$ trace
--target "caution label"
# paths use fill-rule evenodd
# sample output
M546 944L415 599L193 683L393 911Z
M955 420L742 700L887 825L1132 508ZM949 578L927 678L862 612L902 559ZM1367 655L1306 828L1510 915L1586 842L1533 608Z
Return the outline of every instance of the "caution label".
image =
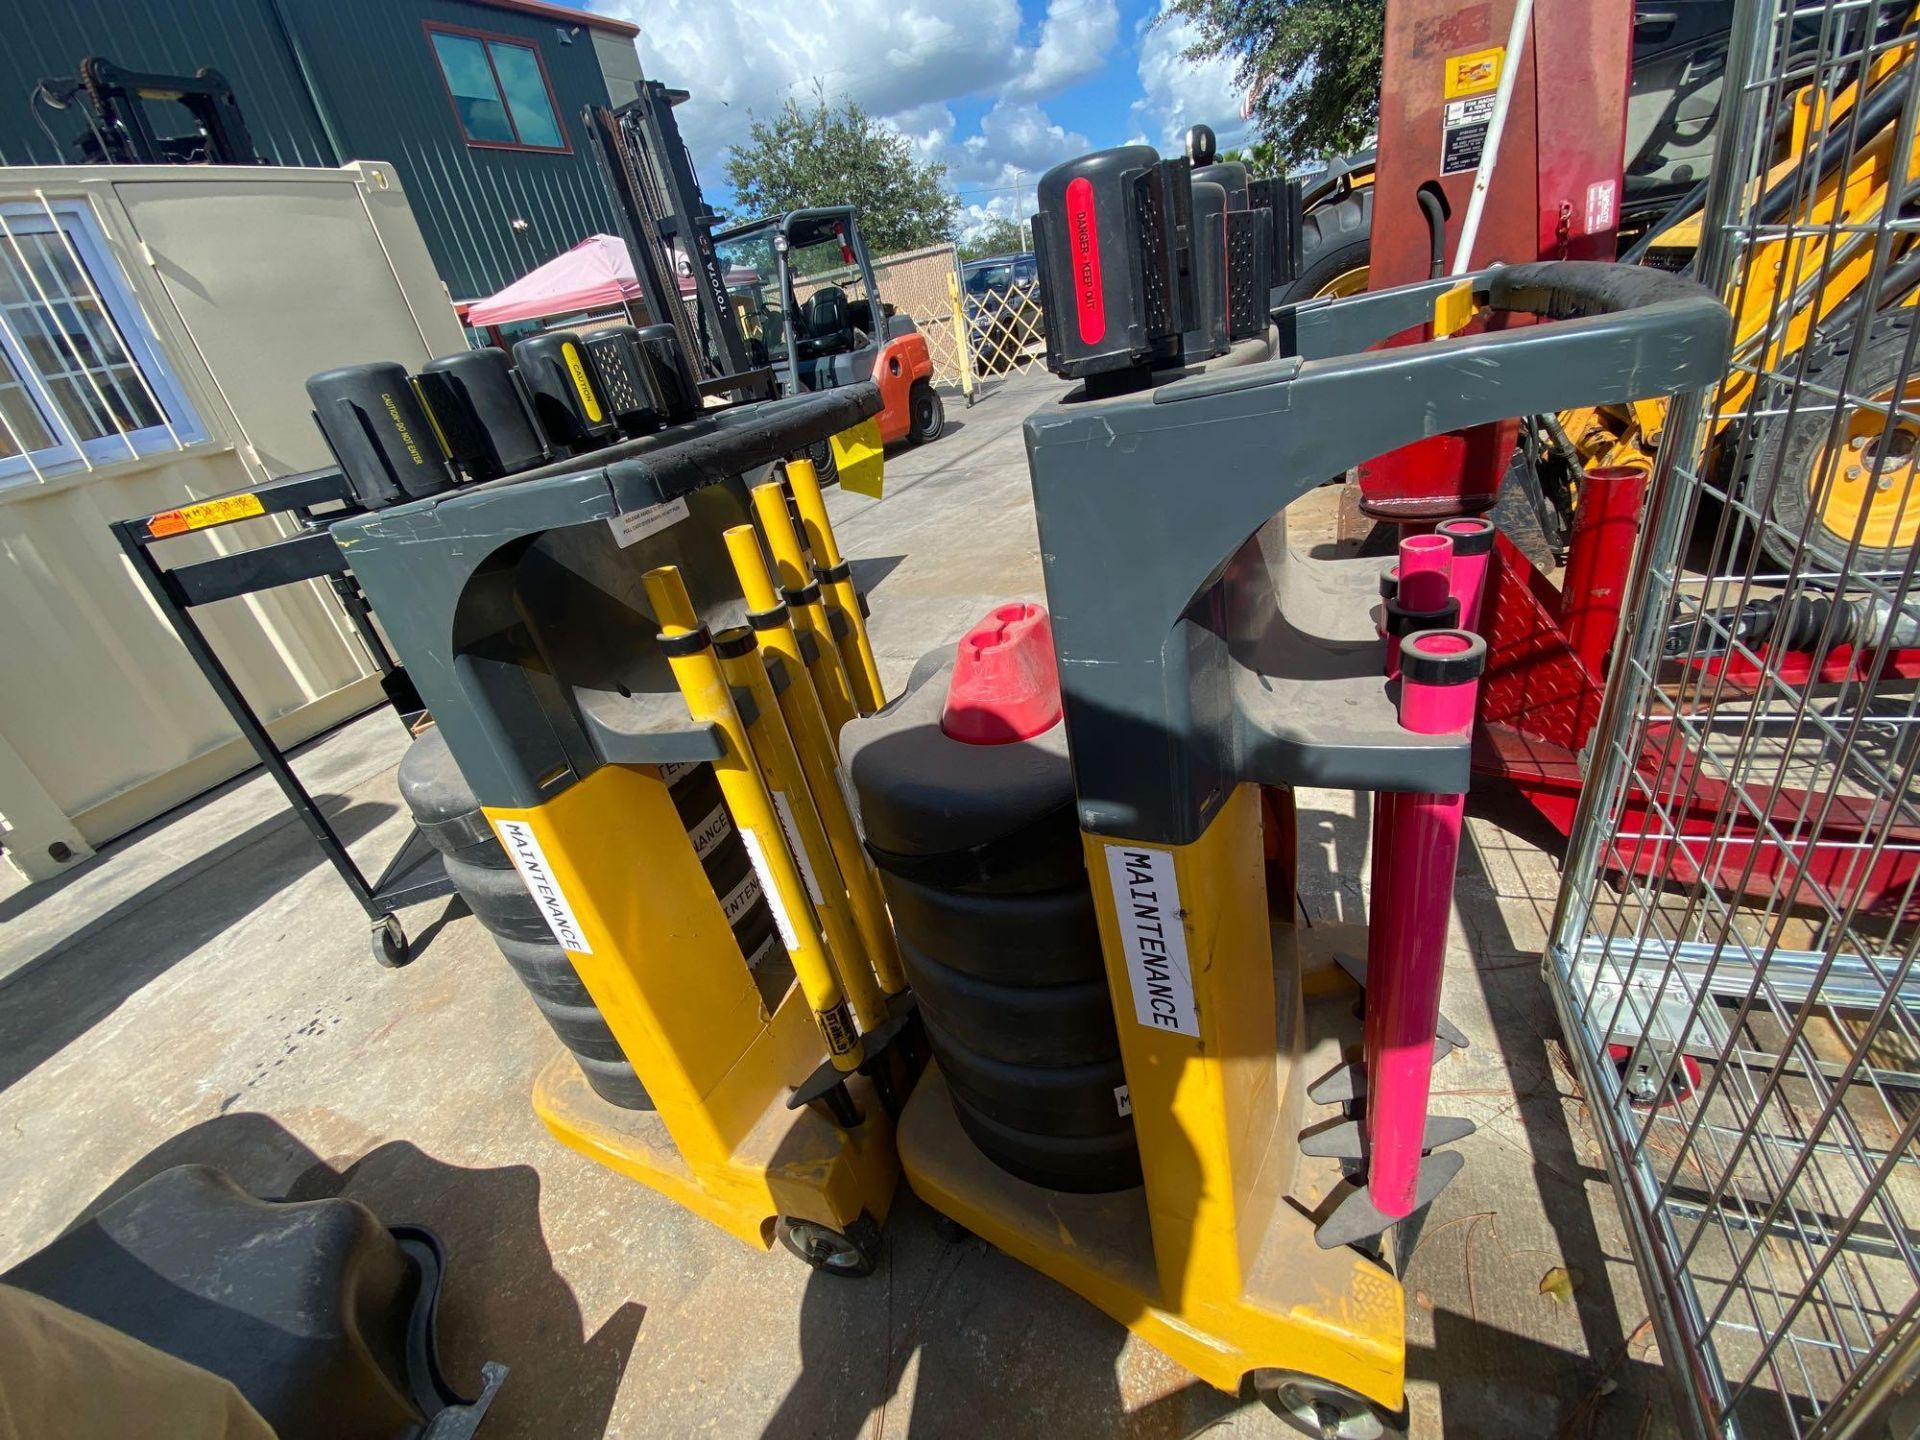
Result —
M147 524L149 538L162 538L264 515L266 511L258 495L243 493L201 502L152 516Z
M1497 46L1478 51L1449 57L1445 63L1443 98L1450 100L1492 91L1498 88L1505 48Z
M689 509L683 496L660 504L626 512L608 519L607 523L618 545L625 548L688 517Z
M1197 1037L1199 1033L1182 911L1172 855L1164 850L1108 844L1105 849L1111 887L1138 1020L1143 1027Z
M583 411L590 423L600 423L603 416L594 384L588 375L579 348L569 341L561 346L565 365L579 397Z
M1481 163L1497 97L1489 94L1446 102L1443 112L1443 136L1440 171L1444 175L1475 171Z
M570 903L547 861L531 826L524 821L495 819L494 823L502 843L534 899L551 933L563 949L575 954L593 954L592 950L584 935Z

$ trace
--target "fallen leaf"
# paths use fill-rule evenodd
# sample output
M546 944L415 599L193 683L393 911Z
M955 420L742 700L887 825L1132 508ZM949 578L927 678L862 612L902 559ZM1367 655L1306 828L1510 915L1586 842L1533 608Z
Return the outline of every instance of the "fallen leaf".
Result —
M1584 1278L1580 1270L1557 1266L1549 1270L1542 1278L1539 1285L1539 1293L1551 1296L1560 1302L1569 1302L1575 1290L1581 1286Z
M1414 1298L1417 1304L1424 1310L1431 1311L1434 1307L1434 1303L1430 1295L1423 1290L1416 1290Z

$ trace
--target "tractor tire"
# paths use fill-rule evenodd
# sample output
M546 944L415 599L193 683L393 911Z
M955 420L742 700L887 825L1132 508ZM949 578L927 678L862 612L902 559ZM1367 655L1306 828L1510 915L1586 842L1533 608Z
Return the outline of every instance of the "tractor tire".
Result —
M909 444L917 446L936 439L943 433L945 421L943 400L930 382L923 379L914 383L909 392L909 429L906 437Z
M1276 292L1273 304L1290 304L1324 295L1346 295L1365 290L1370 253L1370 234L1373 215L1373 187L1369 185L1352 190L1338 200L1315 207L1303 217L1302 270L1295 282Z
M837 463L830 440L820 440L807 447L807 457L813 462L819 484L823 487L837 484L839 479Z
M1803 571L1844 572L1856 532L1861 537L1850 567L1856 570L1900 570L1920 535L1920 426L1902 420L1887 434L1882 414L1863 406L1846 413L1831 451L1833 411L1818 403L1801 413L1764 422L1747 471L1748 501L1771 521L1760 529L1760 543L1766 555L1785 569L1796 564ZM1920 368L1905 365L1912 312L1901 310L1878 319L1855 363L1848 394L1883 402L1895 401L1909 414L1920 397ZM1848 340L1831 345L1808 365L1809 382L1840 391L1850 359ZM1795 543L1804 534L1804 549Z

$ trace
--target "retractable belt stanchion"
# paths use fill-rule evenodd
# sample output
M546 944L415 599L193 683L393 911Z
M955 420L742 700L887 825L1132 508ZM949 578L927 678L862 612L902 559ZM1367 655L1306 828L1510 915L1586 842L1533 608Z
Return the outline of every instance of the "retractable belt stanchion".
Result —
M1286 508L1329 475L1440 430L1717 384L1729 354L1731 318L1712 293L1678 277L1589 262L1513 266L1292 309L1220 336L1213 307L1245 286L1235 255L1259 252L1263 216L1237 207L1231 169L1192 169L1135 145L1078 158L1042 177L1035 228L1050 368L1074 383L1027 418L1025 433L1073 797L1122 1067L1112 1099L1074 1090L1071 1106L995 1087L979 1052L1007 1042L1012 1025L951 1028L929 978L920 996L937 1059L898 1120L902 1170L920 1197L979 1237L1068 1285L1211 1383L1231 1393L1249 1381L1308 1433L1381 1434L1404 1404L1405 1296L1396 1273L1427 1205L1461 1166L1460 1123L1424 1120L1461 805L1471 775L1470 684L1447 685L1460 665L1423 632L1459 624L1445 535L1408 545L1390 598L1373 562L1325 557L1288 543ZM1393 795L1372 921L1385 932L1368 968L1363 1013L1376 1030L1374 1076L1350 974L1370 947L1355 927L1276 921L1266 894L1261 786ZM842 741L870 834L881 821L901 832L887 847L912 859L937 845L897 790L912 782L902 714L934 709L919 676L885 716L851 722ZM969 815L941 883L989 887L1019 869L999 853L1051 797L1009 754L954 758L1007 790L1002 816ZM1033 1182L1010 1136L1075 1134L1108 1142L1115 1113L1131 1128L1142 1182L1136 1192ZM1380 340L1432 321L1440 301L1543 321L1377 351ZM942 965L1017 990L1012 979L940 934ZM1055 1033L1036 1024L1020 1033L1035 1054ZM896 914L912 893L884 869ZM1387 643L1401 655L1402 679L1385 678ZM1021 994L1003 1008L1023 1020L1034 1002ZM972 894L938 897L957 918ZM960 801L993 789L942 786Z
M1368 1078L1367 1093L1367 1189L1374 1209L1392 1220L1404 1219L1417 1207L1423 1153L1430 1148L1427 1113L1451 905L1465 803L1465 794L1409 792L1394 796L1390 814L1391 841L1374 901L1374 928L1383 937L1377 961L1370 963L1366 990ZM1424 735L1470 734L1477 686L1486 656L1485 642L1462 629L1420 631L1403 639L1398 716L1406 730Z
M850 567L839 551L815 468L809 459L797 458L787 461L787 474L815 564L815 575L827 595L837 643L845 663L856 706L862 715L875 713L886 701Z
M844 725L859 713L851 682L826 609L820 582L810 573L805 553L788 511L785 490L777 481L755 486L751 496L760 525L776 563L783 596L790 609L797 634L803 641L807 666L836 744Z
M870 1271L898 1177L893 1119L907 1079L879 1034L893 1023L863 948L830 842L750 628L724 534L751 521L750 491L785 456L856 426L879 408L877 389L862 385L710 410L577 456L338 520L331 529L433 715L451 761L523 879L546 932L538 963L570 967L609 1035L607 1061L631 1068L636 1105L616 1106L591 1089L572 1053L562 1051L533 1079L533 1109L561 1143L666 1195L753 1246L782 1242L819 1269L846 1276ZM671 783L693 766L712 767L710 816L682 815ZM762 906L780 944L736 931L736 908ZM797 854L818 882L816 905Z
M774 906L775 917L834 1067L843 1073L857 1070L865 1056L842 985L844 967L836 964L817 924L810 893L820 891L803 880L804 839L790 851L780 801L797 812L791 790L798 776L790 742L764 741L763 752L776 760L772 768L755 765L759 757L737 704L714 638L700 622L675 567L650 570L643 579L662 624L661 645L694 720L717 726L726 736L727 753L714 763L723 793ZM755 715L765 737L780 722L777 713ZM829 908L822 903L820 920L838 931L838 921L828 922ZM733 637L748 642L744 652L751 659L751 631ZM762 694L749 691L757 708ZM837 1099L847 1105L843 1089ZM850 959L865 963L857 952Z
M753 526L730 527L725 537L748 608L748 620L770 671L779 666L778 701L851 906L855 928L882 992L889 998L903 994L907 988L894 934L875 874L850 812L834 743L787 607L776 594ZM871 1031L879 1022L861 1016L862 1028Z

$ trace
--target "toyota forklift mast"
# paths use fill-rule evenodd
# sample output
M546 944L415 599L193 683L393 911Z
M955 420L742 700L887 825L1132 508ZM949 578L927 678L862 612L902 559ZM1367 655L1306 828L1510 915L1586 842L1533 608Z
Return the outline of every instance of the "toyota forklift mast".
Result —
M706 203L672 111L689 93L646 79L638 99L615 109L588 107L583 117L599 173L611 201L618 231L627 246L650 314L657 323L670 323L703 394L732 394L764 399L774 394L772 372L752 365L747 344L725 288L710 233L718 216ZM695 316L682 302L673 255L676 247L686 258L695 277Z

